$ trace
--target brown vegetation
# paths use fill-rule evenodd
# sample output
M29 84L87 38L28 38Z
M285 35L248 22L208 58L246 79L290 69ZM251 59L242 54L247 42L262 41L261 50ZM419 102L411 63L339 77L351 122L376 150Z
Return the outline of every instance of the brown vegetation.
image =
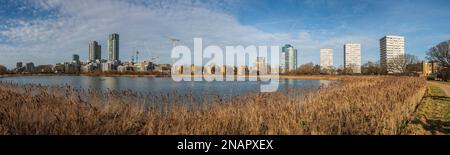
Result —
M0 75L2 75L8 73L8 71L6 67L2 65L0 65Z
M101 134L195 134L328 134L402 134L403 129L413 113L426 88L426 80L415 77L402 77L385 76L381 77L342 77L340 83L326 88L309 90L291 90L287 92L253 94L245 95L228 100L214 98L210 101L197 101L191 95L183 96L172 95L146 96L127 91L123 92L112 91L104 92L89 90L78 90L67 87L49 87L33 85L20 86L15 84L0 83L0 134L28 134L53 135L68 134L72 135Z

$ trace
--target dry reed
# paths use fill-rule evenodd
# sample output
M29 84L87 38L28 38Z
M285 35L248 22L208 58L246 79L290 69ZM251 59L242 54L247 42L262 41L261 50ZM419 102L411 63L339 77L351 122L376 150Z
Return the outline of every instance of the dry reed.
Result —
M426 80L415 77L400 77L390 76L368 77L342 77L339 83L326 88L307 90L291 90L287 92L250 94L237 97L227 100L217 97L209 101L200 101L195 99L190 95L179 95L165 94L149 96L140 94L130 91L121 92L112 90L105 92L74 89L68 86L57 86L21 85L9 83L0 83L0 134L27 135L93 135L102 134L149 135L174 134L189 135L193 134L198 135L236 134L241 135L266 134L270 135L287 134L326 134L400 134L413 113L426 88Z

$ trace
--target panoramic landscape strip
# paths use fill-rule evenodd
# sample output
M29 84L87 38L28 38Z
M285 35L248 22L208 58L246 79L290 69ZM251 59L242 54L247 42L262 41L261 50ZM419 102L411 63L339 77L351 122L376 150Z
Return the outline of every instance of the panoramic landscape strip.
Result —
M40 0L25 1L15 0L4 0L0 6L0 135L435 135L450 134L450 35L448 18L450 14L448 1L442 0L420 1L401 0L359 1L312 1L292 0L286 1L248 0L244 1L162 0L92 0L88 1Z

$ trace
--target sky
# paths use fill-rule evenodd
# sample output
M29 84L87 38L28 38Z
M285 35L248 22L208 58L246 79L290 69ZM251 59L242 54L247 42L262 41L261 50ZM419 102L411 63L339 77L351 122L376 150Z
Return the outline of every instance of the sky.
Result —
M298 64L319 63L319 48L334 48L334 66L338 67L343 64L343 44L350 42L362 43L362 62L379 61L379 39L386 35L401 35L405 37L405 52L424 59L426 51L433 46L450 38L450 1L446 0L294 0L88 0L0 0L0 63L10 68L14 67L16 62L33 62L37 64L51 64L70 61L73 54L78 54L83 61L88 60L88 43L97 40L102 46L102 57L107 59L107 38L109 33L118 33L120 37L120 60L130 61L135 49L140 51L140 61L159 56L159 63L172 63L170 56L173 45L169 38L176 38L180 40L179 45L193 46L193 38L202 38L204 46L213 45L222 46L248 46L252 45L279 46L290 44L298 49Z

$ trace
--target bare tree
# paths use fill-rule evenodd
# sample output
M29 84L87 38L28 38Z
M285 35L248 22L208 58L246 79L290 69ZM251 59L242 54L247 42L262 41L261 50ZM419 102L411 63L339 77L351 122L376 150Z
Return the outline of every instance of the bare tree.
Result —
M311 63L303 64L299 66L297 70L298 72L298 74L313 74L313 71L314 65L311 61Z
M348 74L353 74L360 73L361 71L361 67L353 63L349 64L348 66L344 67L344 71Z
M410 64L411 65L419 63L419 58L418 60L417 56L410 54L406 54L404 55L399 55L391 59L387 62L387 66L388 72L395 73L406 73L408 72L407 68Z
M327 67L322 67L321 70L321 74L334 75L336 71L336 68L334 66L331 66Z
M379 75L384 73L382 68L378 60L378 62L372 62L370 61L366 63L361 66L361 73L367 75Z
M437 62L440 66L445 67L450 67L450 52L449 50L450 40L442 42L441 43L430 49L428 51L426 54L427 55L426 58L427 59L430 61Z
M296 70L290 72L290 74L301 75L316 75L320 74L320 67L319 65L315 65L315 64L311 62L309 63L303 64L299 66Z
M450 52L449 48L450 44L450 40L449 40L447 41L442 42L428 50L426 58L427 59L432 62L436 62L438 65L440 69L438 73L438 77L441 77L446 82L450 74Z
M0 66L0 74L6 74L7 72L7 68L5 66L1 65Z
M337 73L341 75L349 75L354 73L354 69L352 69L356 67L356 65L352 64L346 67L340 66L336 69L336 71Z

